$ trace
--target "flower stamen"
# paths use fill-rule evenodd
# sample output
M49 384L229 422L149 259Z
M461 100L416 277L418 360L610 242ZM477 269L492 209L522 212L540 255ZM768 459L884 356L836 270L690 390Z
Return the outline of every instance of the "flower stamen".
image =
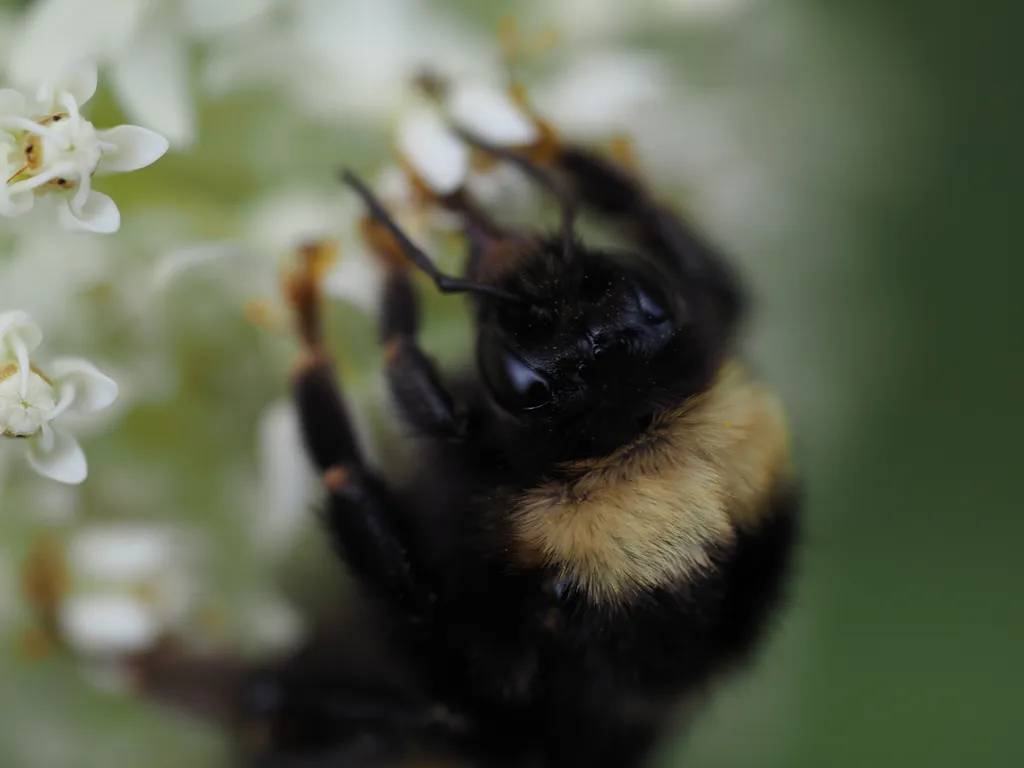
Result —
M26 162L26 164L16 171L6 180L5 184L11 184L14 180L27 171L31 169L31 162Z
M59 140L59 135L48 127L48 123L19 116L10 116L0 119L0 128L11 129L18 131L24 131L55 140ZM44 120L49 120L55 116L50 116Z
M63 162L43 173L9 184L9 195L33 190L49 184L60 189L69 189L68 184L74 184L65 177L75 174L75 165L71 162Z

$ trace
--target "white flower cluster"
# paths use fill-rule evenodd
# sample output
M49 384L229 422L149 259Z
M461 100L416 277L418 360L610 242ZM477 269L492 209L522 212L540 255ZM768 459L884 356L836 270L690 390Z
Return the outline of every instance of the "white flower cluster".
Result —
M52 537L39 538L21 567L21 582L36 612L56 636L39 639L45 642L59 641L87 663L92 671L106 673L107 682L125 686L132 681L123 679L131 665L120 662L142 656L161 641L215 643L219 629L203 612L204 604L198 570L200 548L195 538L177 526L141 523L107 522L83 526L62 540ZM240 609L246 616L250 633L261 633L270 644L286 645L294 641L301 628L295 612L271 590L255 592Z
M526 178L501 163L474 164L470 147L456 132L462 128L490 144L510 149L543 151L543 144L554 139L539 121L502 89L488 85L457 83L428 98L410 82L406 87L417 95L403 110L394 129L397 162L386 164L375 176L376 193L408 235L428 250L440 235L458 225L458 218L447 215L434 201L465 188L481 203L509 212L526 209L537 197ZM240 260L259 267L247 276L251 291L249 309L272 305L284 260L291 261L297 248L318 246L329 266L323 279L326 294L354 305L371 315L376 313L380 272L378 262L369 252L358 225L365 213L356 197L339 192L314 194L303 190L278 190L252 207L239 228L247 237L211 242L193 243L170 248L156 269L155 284L164 287L186 270ZM274 307L273 315L279 317L284 308ZM235 276L231 281L235 286L242 282Z
M74 413L92 414L111 406L118 394L117 384L85 359L70 357L56 358L41 368L32 363L30 355L42 342L42 332L23 311L0 312L0 440L17 442L27 448L28 463L42 475L67 484L79 484L87 477L87 464L83 451L74 437L60 428L63 418Z
M149 647L163 634L180 626L187 617L198 586L193 578L185 543L177 532L166 527L104 523L84 528L71 537L66 546L65 553L69 575L68 593L57 608L61 633L81 654L89 656L137 653Z
M188 60L190 43L207 43L268 14L280 0L108 0L34 0L11 47L11 68L16 79L40 78L52 80L82 59L97 60L105 67L124 110L132 118L158 131L177 147L191 146L196 137L195 96L190 86Z

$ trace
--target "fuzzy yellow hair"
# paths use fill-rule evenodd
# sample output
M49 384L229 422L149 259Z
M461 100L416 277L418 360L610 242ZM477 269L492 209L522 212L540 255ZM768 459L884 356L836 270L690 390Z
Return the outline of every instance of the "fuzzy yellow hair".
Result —
M617 603L642 590L678 583L710 566L710 549L731 542L738 528L755 525L779 480L789 473L789 434L780 403L764 386L749 378L741 364L733 362L725 366L713 386L676 409L658 417L637 440L606 456L568 464L561 477L525 492L518 500L511 519L524 561L557 567L596 601Z

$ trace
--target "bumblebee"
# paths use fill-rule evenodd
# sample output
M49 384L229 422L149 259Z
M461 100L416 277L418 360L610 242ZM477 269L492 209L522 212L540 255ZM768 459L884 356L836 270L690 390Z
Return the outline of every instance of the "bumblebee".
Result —
M546 166L465 134L474 148L516 165L559 199L562 226L552 233L503 227L460 192L442 202L462 214L469 253L464 277L447 275L403 232L367 185L350 172L343 179L365 203L370 239L386 268L379 324L390 394L400 417L422 442L413 476L399 484L368 464L357 441L322 336L319 288L311 268L289 286L303 350L292 388L309 454L321 471L326 492L322 521L337 553L359 585L364 607L338 633L248 677L241 703L245 724L264 734L249 763L264 766L427 765L427 758L474 766L642 766L671 724L720 675L751 659L783 600L797 535L800 504L786 421L777 399L743 364L737 345L747 303L735 271L693 227L656 199L634 175L589 149L566 144ZM421 317L410 273L413 267L425 272L442 292L468 294L475 330L474 364L460 376L443 376L417 340ZM619 228L631 245L621 249L591 247L576 236L576 213L584 208Z

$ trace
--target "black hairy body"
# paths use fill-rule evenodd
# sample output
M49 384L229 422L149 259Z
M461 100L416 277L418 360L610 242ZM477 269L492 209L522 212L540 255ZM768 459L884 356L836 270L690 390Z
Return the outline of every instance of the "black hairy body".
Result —
M252 679L245 712L266 731L257 764L269 766L403 764L435 755L469 766L631 766L643 764L666 729L717 675L751 656L786 583L798 516L798 488L791 471L786 423L770 391L749 377L734 348L743 306L736 279L721 258L674 214L653 202L635 180L586 151L566 148L551 171L579 199L620 223L637 240L636 252L598 251L573 238L569 197L561 237L502 231L463 198L446 201L464 214L471 255L464 280L441 276L400 233L359 180L349 179L369 205L378 248L389 268L381 327L391 388L398 411L418 437L420 461L410 481L398 488L364 462L337 393L333 372L319 338L314 280L298 283L293 295L308 353L296 375L295 392L310 453L323 471L327 492L324 526L367 601L369 614L345 623L340 635ZM432 275L441 290L472 292L478 342L476 367L448 385L417 344L418 312L405 257Z

